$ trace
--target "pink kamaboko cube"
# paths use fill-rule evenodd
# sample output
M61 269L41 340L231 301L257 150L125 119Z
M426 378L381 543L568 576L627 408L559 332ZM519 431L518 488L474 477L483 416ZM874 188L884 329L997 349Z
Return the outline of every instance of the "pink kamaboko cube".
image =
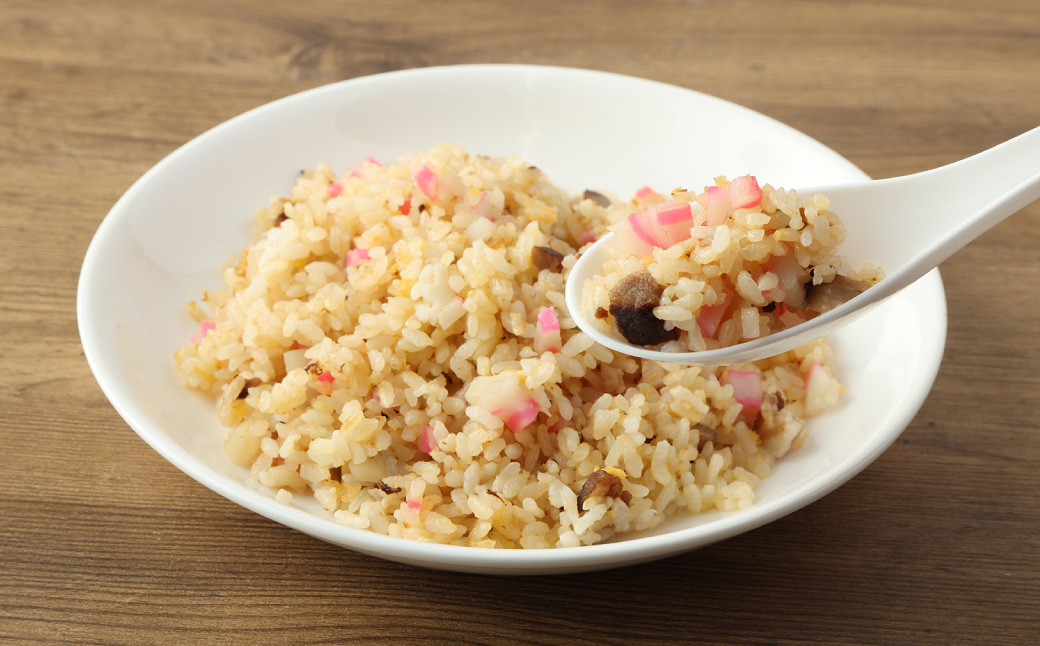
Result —
M199 343L202 339L206 337L208 333L216 327L216 323L209 320L204 320L199 322L198 328L191 340L195 343Z
M418 189L428 198L432 201L436 201L439 190L439 175L428 166L424 164L417 164L412 169L412 177Z
M724 372L723 382L732 386L735 399L743 406L742 415L749 418L757 415L762 406L763 392L760 373L752 370L737 370L731 369Z
M371 257L367 250L362 248L354 248L347 252L346 265L349 267L355 267L359 265L363 262L371 259Z
M534 340L534 350L540 354L546 351L559 352L562 346L561 334L559 321L554 309L550 306L540 311L537 318Z
M619 246L626 252L635 255L649 255L654 248L666 248L690 238L693 219L691 205L686 202L669 201L650 205L645 209L630 215L623 221L611 227L617 238Z
M746 175L735 178L730 182L728 192L733 208L750 208L758 205L762 202L763 193L755 176Z

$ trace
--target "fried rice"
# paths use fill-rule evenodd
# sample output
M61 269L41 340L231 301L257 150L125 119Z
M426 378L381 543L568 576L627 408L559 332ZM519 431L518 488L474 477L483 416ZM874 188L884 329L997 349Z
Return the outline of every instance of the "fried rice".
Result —
M747 508L777 459L800 446L807 436L807 418L835 404L842 390L833 373L831 350L823 340L762 362L719 368L668 365L612 353L578 330L564 304L564 282L580 251L640 204L597 191L573 195L551 183L545 173L517 158L470 155L455 145L443 144L385 165L369 159L340 176L325 164L299 174L290 193L257 210L255 238L221 271L224 285L187 306L199 330L174 356L180 383L211 396L225 433L226 456L283 502L310 495L337 521L347 526L418 540L478 547L545 548L594 544L625 533L653 528L674 515Z
M702 351L739 344L803 323L850 300L884 278L882 269L870 264L852 270L838 250L846 229L823 194L800 196L796 191L759 185L756 176L741 176L731 181L721 176L700 192L678 188L667 197L645 188L636 200L637 209L610 227L615 236L607 246L610 258L601 272L582 286L582 311L603 333L613 333L631 343L672 352Z

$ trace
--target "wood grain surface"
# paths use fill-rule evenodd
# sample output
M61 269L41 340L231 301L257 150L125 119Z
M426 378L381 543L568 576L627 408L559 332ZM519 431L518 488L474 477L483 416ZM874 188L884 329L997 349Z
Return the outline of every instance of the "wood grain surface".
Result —
M942 265L949 306L948 346L933 392L899 440L861 475L810 507L721 544L651 564L589 574L549 577L492 577L429 571L356 554L280 526L218 497L164 461L132 432L103 397L84 360L75 320L76 281L85 249L106 212L135 179L183 142L249 108L321 84L389 70L474 62L531 63L602 69L674 83L740 103L801 129L878 177L909 173L967 156L1040 124L1040 5L1034 0L858 2L724 0L623 2L365 2L0 0L0 457L0 643L249 644L273 643L474 644L1034 644L1040 639L1040 204L1035 203L989 232Z

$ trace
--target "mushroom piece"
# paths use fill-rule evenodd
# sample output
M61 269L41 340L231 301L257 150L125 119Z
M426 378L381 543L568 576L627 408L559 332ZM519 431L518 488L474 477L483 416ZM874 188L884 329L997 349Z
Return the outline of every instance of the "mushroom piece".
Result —
M563 268L564 254L545 246L535 246L532 250L532 262L539 270L548 269L558 274Z
M609 293L610 313L614 318L619 332L630 343L643 346L654 345L677 339L680 331L676 328L669 330L665 328L665 323L654 316L653 309L659 305L663 288L646 269L633 273L621 279Z
M784 418L791 415L780 415L785 406L785 399L782 393L778 391L765 393L759 414L753 429L763 438L771 437L783 431Z
M716 430L702 423L696 423L695 427L699 434L699 437L697 446L698 452L703 451L705 447L709 442L714 444L717 440L717 436L718 434Z
M583 199L587 199L592 201L598 205L605 208L610 206L611 202L610 198L598 192L591 190L585 190L583 194Z
M577 497L577 507L579 511L584 511L584 503L588 498L598 496L620 497L626 503L631 500L631 494L623 490L623 484L621 478L603 469L599 469L590 475L584 484Z
M244 380L241 390L238 395L236 399L245 399L248 395L248 389L258 386L262 383L260 379L256 378L250 378Z
M866 290L870 285L864 282L855 280L838 274L833 281L816 285L809 283L806 287L805 309L820 314L827 312L850 300Z

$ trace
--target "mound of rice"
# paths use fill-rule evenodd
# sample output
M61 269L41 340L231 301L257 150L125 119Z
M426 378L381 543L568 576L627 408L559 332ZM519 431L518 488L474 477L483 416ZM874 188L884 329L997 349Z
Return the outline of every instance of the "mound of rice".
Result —
M581 308L599 329L640 345L660 346L663 351L697 351L733 345L770 334L806 321L840 304L880 281L884 274L878 267L868 264L853 272L838 251L846 231L838 216L829 210L829 200L821 194L800 198L798 193L765 185L760 188L756 177L746 175L731 182L724 177L715 178L715 184L698 193L679 188L666 197L644 188L635 203L637 211L611 227L616 241L608 247L614 259L606 264L602 274L584 283ZM626 278L645 271L660 289L660 299L633 321L625 304Z
M443 144L384 166L371 159L338 178L327 165L300 174L290 195L258 210L256 238L223 270L224 289L207 292L187 309L199 323L199 332L174 355L180 382L215 397L218 419L227 427L226 454L285 503L300 495L313 496L335 520L349 526L412 539L480 547L541 548L594 544L619 533L652 528L673 514L747 508L776 460L805 441L807 417L835 404L841 389L831 372L829 347L822 341L761 363L714 369L668 365L618 355L598 345L576 328L564 304L564 281L581 248L633 209L598 193L573 196L551 184L541 171L514 157L474 157L455 146Z

